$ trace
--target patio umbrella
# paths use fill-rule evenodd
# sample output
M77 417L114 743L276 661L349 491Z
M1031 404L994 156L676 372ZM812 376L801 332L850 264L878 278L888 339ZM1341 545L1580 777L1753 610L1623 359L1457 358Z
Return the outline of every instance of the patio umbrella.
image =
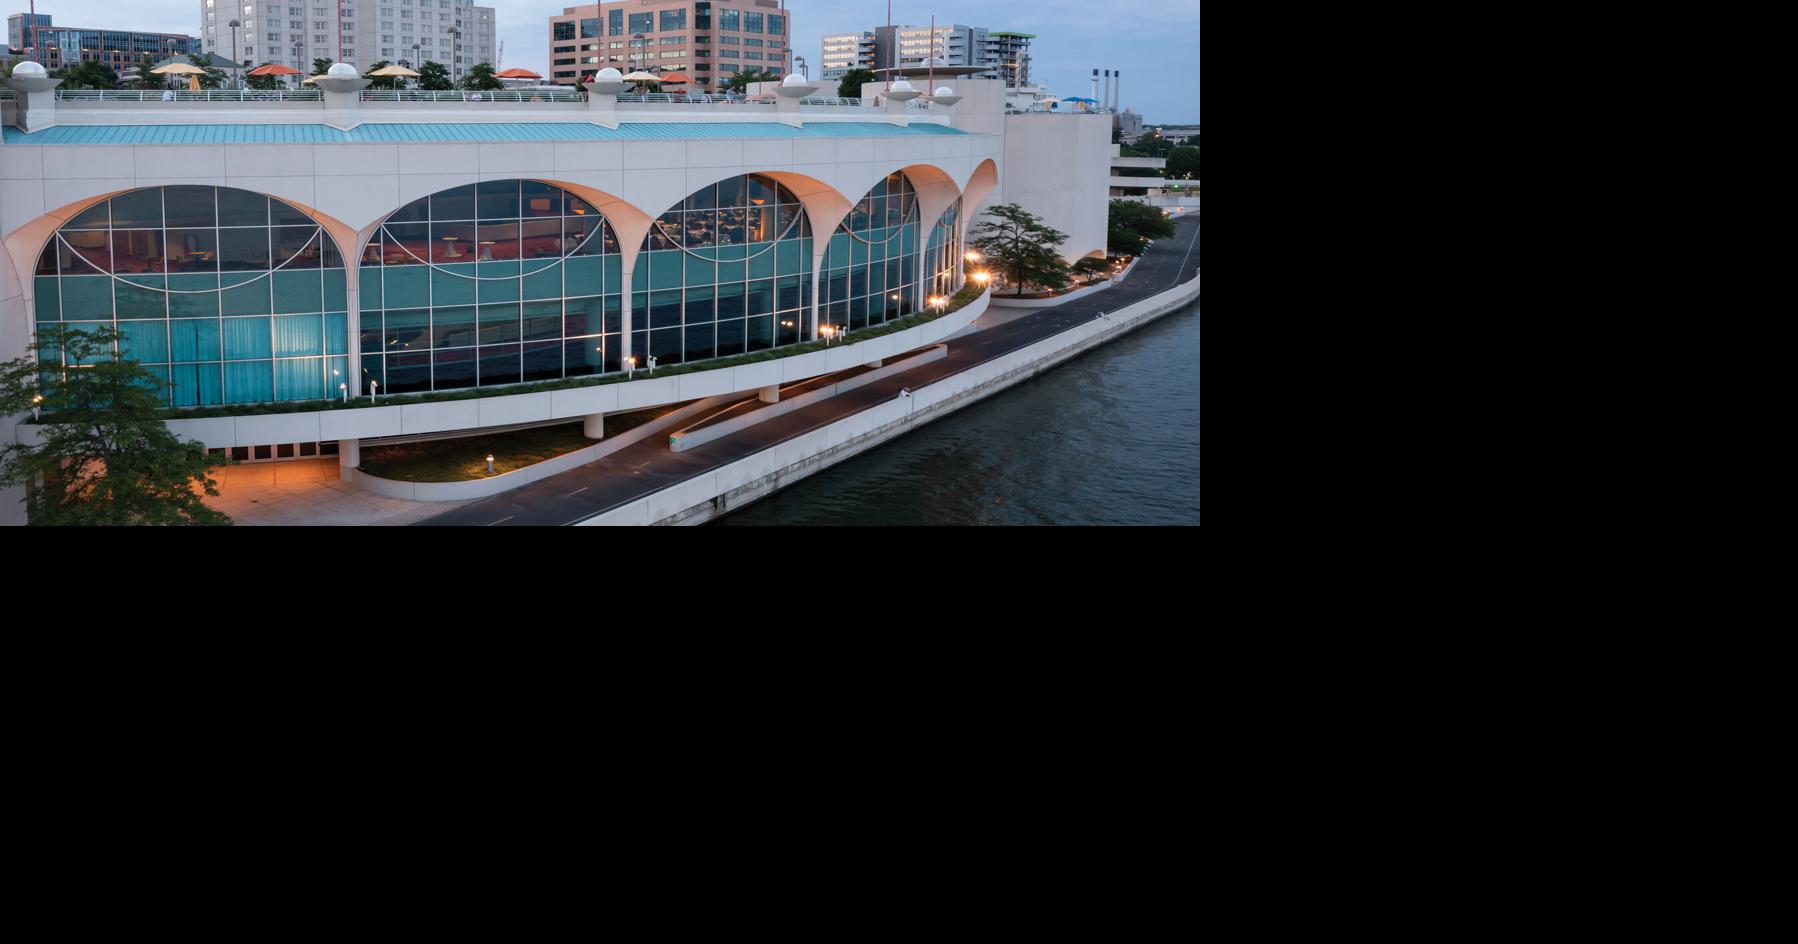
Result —
M370 76L383 77L417 77L421 74L403 66L391 65L369 73Z
M622 77L621 81L642 82L657 82L662 81L660 77L656 75L642 70L638 70ZM639 92L643 88L639 86Z
M189 75L189 91L199 91L198 76L206 73L205 69L186 63L175 62L156 69L151 70L153 74L170 75Z
M685 74L676 72L664 74L658 77L657 81L665 83L687 83L691 82L691 78Z
M542 76L526 69L520 68L512 68L496 74L495 78L504 79L541 79Z
M277 63L268 63L250 71L245 75L252 76L285 76L302 74L299 70Z

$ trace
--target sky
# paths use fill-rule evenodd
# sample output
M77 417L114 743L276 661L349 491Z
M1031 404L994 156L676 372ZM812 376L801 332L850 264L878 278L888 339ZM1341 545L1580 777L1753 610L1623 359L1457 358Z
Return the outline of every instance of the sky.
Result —
M1200 120L1200 0L1133 0L1123 3L1094 0L892 0L892 22L927 27L934 13L938 26L953 23L1034 34L1032 78L1058 97L1088 97L1092 68L1123 70L1121 103L1143 115L1148 124L1197 124ZM114 0L38 0L37 12L51 14L58 25L198 34L202 0L135 0L127 5ZM788 0L795 55L803 56L816 76L822 34L867 30L887 22L886 0ZM554 0L490 0L481 4L496 8L499 39L506 45L502 69L518 66L548 73L548 18L575 4ZM6 15L27 10L25 0L10 0Z

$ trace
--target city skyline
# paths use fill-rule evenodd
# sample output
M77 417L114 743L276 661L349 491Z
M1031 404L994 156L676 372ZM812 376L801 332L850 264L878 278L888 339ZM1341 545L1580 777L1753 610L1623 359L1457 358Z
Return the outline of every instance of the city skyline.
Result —
M894 0L892 23L927 27L934 12L938 25L961 23L1034 34L1032 78L1061 98L1089 95L1091 69L1123 70L1121 104L1141 114L1148 124L1198 124L1200 120L1200 27L1202 0L1141 0L1131 5L1127 16L1104 12L1105 8L1074 0L982 0L961 4L933 4L916 0ZM126 11L104 0L39 0L36 12L53 16L58 25L202 35L197 5L191 0L141 0ZM868 30L886 23L887 4L881 0L828 1L788 0L794 55L804 58L813 77L819 73L820 39L824 34ZM548 20L574 4L553 0L490 0L496 11L498 40L506 46L502 68L523 67L549 76ZM5 14L29 12L29 2L14 0ZM1145 57L1144 43L1151 43L1164 54Z

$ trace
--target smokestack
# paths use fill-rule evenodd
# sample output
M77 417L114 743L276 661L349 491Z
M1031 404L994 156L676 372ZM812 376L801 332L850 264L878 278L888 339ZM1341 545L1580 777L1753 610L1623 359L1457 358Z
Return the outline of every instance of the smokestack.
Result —
M1096 102L1098 98L1099 69L1095 68L1092 71L1091 91L1089 95Z
M1104 107L1109 108L1110 104L1111 70L1107 69L1104 72L1104 79L1103 90L1100 98Z
M1114 110L1122 111L1121 100L1121 69L1116 74L1116 78L1114 84Z

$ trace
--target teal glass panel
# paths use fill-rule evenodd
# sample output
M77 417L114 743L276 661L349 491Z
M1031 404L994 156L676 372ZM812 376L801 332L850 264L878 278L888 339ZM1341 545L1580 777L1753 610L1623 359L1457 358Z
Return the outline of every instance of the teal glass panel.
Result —
M685 261L686 285L693 286L713 284L716 280L717 267L714 263L692 256L688 256Z
M112 225L114 229L141 227L146 228L159 228L163 227L162 193L160 188L149 188L120 195L112 199Z
M160 402L166 405L172 402L168 381L168 367L164 365L140 365L142 369L154 379L146 379L139 385L155 394Z
M622 258L616 254L604 256L603 262L605 293L615 294L623 291Z
M267 401L273 399L272 371L270 362L265 360L246 363L228 363L224 365L224 398L226 403L246 403Z
M131 281L120 280L115 287L117 317L122 320L131 319L166 318L166 295L162 290L164 281L163 277L134 276Z
M549 257L537 257L524 259L520 265L521 272L528 275L559 267L560 263L558 258L551 256Z
M275 398L279 400L296 400L319 399L325 396L325 387L322 358L313 357L288 360L278 360L274 362ZM338 395L339 391L332 384L331 395Z
M717 267L717 283L742 282L745 278L746 263L739 261L720 262Z
M750 245L750 258L748 262L748 279L754 279L766 278L774 276L775 253L773 245L768 243Z
M520 276L520 264L515 261L487 261L476 263L476 274L483 281ZM484 250L492 248L483 246Z
M220 313L220 296L218 292L218 277L211 275L179 275L170 277L168 282L170 293L168 298L169 314L170 318L195 317L217 317Z
M345 357L329 357L325 359L327 387L327 396L336 393L336 383L345 381L349 374L349 359ZM369 389L365 381L362 387L365 396Z
M424 351L429 350L430 311L421 309L388 311L383 314L385 339L384 352L390 354Z
M324 315L324 331L325 353L340 355L347 353L349 348L347 312L331 312ZM379 315L375 313L377 320Z
M676 250L656 253L651 253L649 258L651 278L646 287L650 289L663 289L680 288L683 284L682 254Z
M235 189L222 189L218 196L220 226L268 226L268 200L266 196Z
M314 221L302 211L278 199L271 198L270 205L270 223L274 226L294 226L317 225Z
M482 219L512 219L520 216L519 190L519 181L515 180L483 181L477 185L477 216Z
M431 274L432 307L474 304L476 300L475 283L472 279L458 276L474 276L474 266L467 264L438 266Z
M678 291L653 292L650 301L650 328L655 329L680 326L681 322L681 309L682 293Z
M514 302L520 299L520 280L513 278L489 280L484 279L478 283L477 289L479 302L484 305L495 302Z
M774 299L773 282L770 278L748 283L748 296L747 315L756 316L771 314L774 310Z
M60 319L61 296L58 278L52 277L38 277L34 279L35 301L35 318L41 321L55 321Z
M519 344L504 344L480 349L479 370L479 382L481 386L486 386L515 383L520 381L521 350Z
M558 299L563 296L562 285L562 268L559 263L524 276L522 280L522 298L527 299Z
M122 358L147 364L165 362L169 360L168 330L166 322L156 321L133 321L121 323L119 327L122 335L120 349Z
M105 328L109 329L117 327L110 321L104 322L63 322L63 327L70 331L86 331L90 332ZM96 356L84 360L66 359L68 363L94 364L111 357L110 352L104 352Z
M266 317L248 318L225 318L222 323L223 351L226 360L237 360L258 358L266 359L272 356L270 330L270 319Z
M169 368L171 381L173 385L173 405L182 407L219 405L222 401L222 391L220 365L216 363L176 364Z
M324 310L331 311L346 310L348 306L346 293L347 281L347 273L341 269L328 269L323 272L324 290Z
M775 253L777 269L780 274L790 274L803 272L807 270L807 266L802 262L801 240L782 240L777 246Z
M590 295L600 294L602 289L602 257L582 256L568 258L564 264L566 271L565 287L567 296Z
M745 300L744 287L741 283L717 285L717 317L720 320L739 319L743 317Z
M714 356L723 357L745 353L745 322L741 320L718 322L717 331L717 347ZM765 321L765 318L758 318L757 321Z
M178 362L215 361L221 359L220 324L217 319L176 319L169 322L172 360Z
M167 218L166 225L170 227L213 227L216 223L216 208L215 189L210 186L170 186L163 189Z
M748 336L747 349L751 352L769 349L774 345L773 329L774 319L765 317L747 319L746 323Z
M566 301L566 325L563 336L574 337L600 333L601 298L597 297L575 298Z
M558 339L562 337L562 305L560 301L524 302L522 309L523 324L522 337L526 340Z
M437 348L473 346L476 342L476 308L470 307L435 308L432 312L432 347Z
M221 275L221 284L226 287L222 290L220 298L221 313L225 315L266 315L272 312L269 294L271 283L269 277L265 275Z
M323 303L320 273L316 270L292 272L273 272L274 314L298 313L315 313L323 311Z
M378 311L363 310L359 317L360 341L360 351L364 354L380 354L384 349L385 342L382 336L382 313Z
M365 311L383 307L381 278L382 270L378 267L365 267L359 271L359 307Z
M67 321L113 319L113 300L112 279L107 276L66 276L61 278L62 300L62 320Z
M520 307L517 303L505 304L481 305L478 310L479 326L479 339L481 344L494 344L514 342L520 340Z
M273 355L279 357L321 355L323 351L322 315L291 315L274 317Z
M383 307L388 309L426 307L430 304L430 270L422 266L403 266L384 268L384 293Z
M714 288L709 285L697 287L690 287L685 290L685 321L688 325L713 321L715 317Z

